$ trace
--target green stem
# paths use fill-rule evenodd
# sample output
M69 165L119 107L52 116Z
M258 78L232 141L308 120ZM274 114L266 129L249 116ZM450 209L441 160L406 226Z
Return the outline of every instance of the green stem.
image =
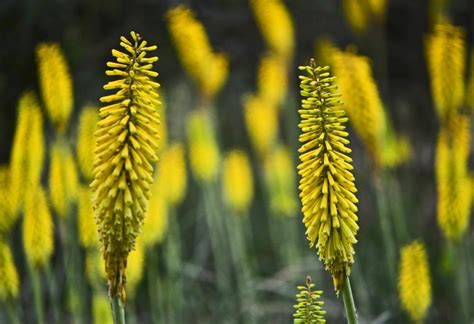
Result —
M35 322L39 324L44 324L44 319L43 302L41 292L40 281L39 283L38 273L36 269L34 269L32 265L29 265L29 269L31 282L32 286L34 302L37 321Z
M9 300L7 301L6 302L6 307L9 323L14 324L20 324L20 321L18 315L16 311L16 308L13 300Z
M124 305L121 299L121 297L120 299L116 293L115 295L111 297L112 314L113 316L114 324L124 324L126 323L125 318L125 312Z
M343 287L343 298L346 315L347 319L347 323L352 324L358 324L358 321L356 309L353 296L350 282L349 277L346 277Z

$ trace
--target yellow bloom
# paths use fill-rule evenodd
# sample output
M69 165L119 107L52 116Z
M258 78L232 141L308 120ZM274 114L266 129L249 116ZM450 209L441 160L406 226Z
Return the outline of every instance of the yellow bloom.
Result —
M11 155L10 168L10 185L9 189L12 208L12 217L16 217L23 206L24 200L31 190L39 183L43 167L44 159L44 149L43 120L39 105L36 96L33 92L26 92L21 96L18 106L18 117Z
M471 201L471 187L468 169L468 160L470 144L470 135L469 118L461 115L452 118L448 124L441 129L438 139L436 158L435 164L436 170L438 201L438 223L443 233L447 239L454 240L460 239L467 229L469 224L470 209Z
M108 82L103 89L117 91L113 94L102 97L101 102L109 104L100 109L98 127L96 133L96 142L94 164L94 179L90 186L93 192L93 206L102 244L102 250L106 266L110 296L117 295L125 300L125 271L129 252L133 250L137 234L141 231L149 199L151 195L150 188L153 181L153 163L157 161L159 115L156 110L160 103L157 91L159 84L151 80L159 74L153 71L153 63L157 61L158 57L146 57L148 52L156 50L157 46L150 46L137 34L131 31L132 41L122 36L120 44L125 52L112 50L112 55L116 58L116 62L108 62L107 66L112 69L106 71L107 76L116 76L116 80Z
M73 97L72 82L68 66L59 44L55 43L40 43L37 47L36 52L38 63L38 68L40 85L42 97L49 117L53 124L57 132L64 132L68 124L70 115L73 107Z
M375 19L379 21L379 22L383 22L385 19L387 4L387 0L343 0L343 10L347 20L353 30L357 33L361 33L365 32L371 19Z
M294 50L294 37L293 24L290 13L281 0L251 0L250 3L258 26L268 46L277 54L287 60L291 60Z
M0 241L0 278L2 278L0 281L0 301L6 302L6 300L18 297L19 289L19 279L17 271L14 262L10 247L6 242Z
M228 153L223 162L223 192L224 198L230 207L237 212L241 213L245 213L248 209L253 197L253 180L251 164L247 155L244 151L238 150L233 150Z
M355 195L357 191L352 173L352 160L348 154L352 151L347 146L349 142L344 125L347 121L342 105L333 85L335 78L330 76L329 67L317 67L313 59L310 65L299 67L306 75L300 75L301 85L302 106L299 112L301 120L299 126L302 132L299 139L302 144L299 150L301 163L297 166L301 177L299 186L302 205L303 221L306 227L306 234L311 246L316 245L319 256L325 267L332 274L336 291L339 292L342 287L345 277L350 274L350 268L354 261L354 245L357 241L355 237L359 227L357 223L358 218L356 214L358 210L356 204L358 200Z
M71 204L75 202L77 198L79 182L76 166L71 150L67 144L64 141L60 140L52 144L50 155L49 188L50 199L54 210L60 218L65 219L69 214Z
M224 55L214 53L204 27L201 22L196 19L193 11L185 5L179 5L168 12L167 16L168 28L182 65L193 79L200 91L211 100L224 84L228 74L228 60Z
M183 145L180 143L173 143L163 152L158 165L157 176L161 184L167 190L163 190L169 204L176 206L182 201L186 192L187 184L187 174L185 158L185 153Z
M315 57L318 57L320 62L325 65L329 65L332 64L333 55L338 49L330 38L322 37L317 39L315 43L314 50Z
M1 165L0 168L0 235L8 233L14 224L17 218L13 213L13 209L12 202L10 195L10 178L9 169L6 165Z
M23 244L27 260L33 267L41 267L47 264L53 252L54 248L53 223L51 214L48 206L45 192L42 187L36 187L26 198L24 211L23 228Z
M208 111L198 110L191 113L188 118L187 125L187 134L188 140L190 161L193 174L197 180L205 182L215 179L220 161L219 151L214 132L214 125Z
M333 61L335 74L339 76L337 82L344 100L344 106L348 116L356 132L361 139L376 165L380 162L380 157L385 134L387 121L382 102L380 98L377 86L372 76L371 68L367 57L360 56L350 52L335 51Z
M167 230L168 224L168 208L165 191L169 189L163 184L158 176L160 172L157 172L151 188L151 198L149 202L144 228L140 237L142 243L145 248L150 247L162 241ZM158 171L160 168L160 164L158 164Z
M112 314L110 310L110 305L109 298L105 294L95 293L93 297L92 305L93 311L93 316L94 324L114 324Z
M128 260L128 266L126 271L127 279L128 295L134 297L137 287L141 280L143 276L144 264L144 249L141 243L137 243L134 250L130 252Z
M263 57L260 62L257 79L258 81L258 93L260 98L261 98L270 105L277 107L281 105L286 96L287 90L288 77L287 69L284 61L278 56L274 54L268 54Z
M270 204L271 210L275 215L291 217L295 216L297 210L296 183L296 176L291 152L286 148L280 145L275 148L267 157L264 163L266 185L268 189L270 197Z
M253 96L248 96L244 102L244 115L248 133L252 144L255 150L262 159L270 152L274 145L278 134L278 111L275 106L272 105L267 101L259 97Z
M319 300L323 292L320 290L313 290L316 285L312 283L310 275L306 277L306 286L298 286L299 293L296 295L296 299L297 303L294 307L296 312L293 314L294 320L294 324L305 323L317 324L318 323L327 323L323 316L327 313L322 308L324 301Z
M95 144L95 139L94 134L99 116L97 107L90 105L86 105L82 110L80 116L79 123L79 127L77 139L77 151L78 163L83 176L88 180L92 179L93 169L93 154L91 154L91 149Z
M83 247L87 248L91 248L99 246L99 237L94 218L93 208L92 207L91 194L88 187L79 187L78 212L78 221L79 239Z
M457 112L464 100L464 88L465 56L464 31L460 28L451 25L446 23L439 23L434 28L434 32L427 36L425 46L428 69L431 81L431 90L436 109L440 120L444 121Z
M399 280L399 294L402 307L410 316L414 322L420 322L424 319L431 304L431 283L428 259L424 244L418 241L415 241L410 244L402 248L401 253Z

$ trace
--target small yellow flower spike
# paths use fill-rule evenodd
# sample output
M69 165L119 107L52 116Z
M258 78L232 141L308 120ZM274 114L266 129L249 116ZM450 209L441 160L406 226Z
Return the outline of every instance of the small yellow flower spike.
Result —
M94 218L94 214L92 206L92 197L90 191L88 187L82 187L79 189L78 200L78 222L79 238L81 245L85 248L95 248L99 246L99 237L96 226Z
M91 186L93 193L93 206L100 236L108 281L110 296L118 296L125 300L125 273L128 255L134 248L136 237L141 230L147 208L148 201L151 195L150 187L153 181L153 163L158 160L157 153L159 138L157 128L160 122L157 107L161 104L157 90L159 84L151 80L159 74L153 71L153 63L157 61L158 57L146 57L149 52L156 50L157 46L148 46L141 36L131 31L132 41L122 36L120 44L125 51L112 50L112 55L116 58L116 62L108 62L106 75L118 78L104 85L104 90L116 90L114 94L103 96L100 101L108 104L101 108L99 114L100 120L97 125L93 180Z
M163 151L158 167L157 176L161 184L165 188L164 193L169 204L176 206L182 201L186 193L187 185L187 175L184 146L180 143L174 143L169 145L165 151Z
M228 153L223 162L223 194L225 200L231 209L244 216L248 209L253 197L253 181L252 170L249 158L244 151L236 149Z
M258 89L259 97L272 106L278 107L282 104L287 92L288 75L287 68L284 61L278 56L274 54L267 54L261 60L259 66L257 79L258 81L257 87Z
M383 143L384 138L386 131L387 120L377 86L372 76L371 68L367 57L361 56L348 51L344 51L346 52L335 50L333 60L335 74L338 75L337 84L345 101L345 110L354 128L370 155L376 166L379 166Z
M87 105L82 109L79 120L79 128L77 138L77 151L78 163L83 176L86 180L91 181L93 174L93 160L94 156L91 152L91 148L95 145L95 139L94 135L99 117L98 112L98 108L91 105Z
M218 167L220 162L219 149L216 141L212 119L208 111L200 109L193 112L189 115L187 123L187 132L191 169L195 178L200 181L205 182L213 180L217 175Z
M251 0L250 4L258 26L264 38L271 50L281 57L288 61L292 59L294 48L294 35L293 24L290 13L281 0Z
M156 172L151 189L151 199L150 199L146 216L145 225L142 233L140 237L140 240L144 248L149 248L163 240L168 228L168 208L165 191L169 189L161 182L161 178L159 178L161 165L160 164L162 160L158 163L158 172Z
M206 98L212 99L224 84L228 74L228 59L224 55L214 53L204 27L201 22L196 19L193 11L185 5L180 5L168 11L167 18L168 26L172 40L176 48L181 63Z
M431 304L431 283L428 259L424 244L419 241L415 241L402 248L401 253L399 280L399 294L402 307L409 314L414 323L421 323L426 316L428 310Z
M278 216L294 217L298 209L296 183L296 174L294 169L294 165L290 150L280 145L279 144L267 157L264 163L265 171L265 182L269 192L270 198L270 205L272 213Z
M300 291L296 296L297 305L294 305L295 311L293 315L294 319L294 324L313 324L326 323L324 316L327 313L322 308L324 301L320 300L321 296L323 292L320 290L312 290L315 288L315 284L312 281L310 276L307 276L305 286L299 286L296 288Z
M9 246L5 241L0 241L0 277L3 280L0 280L0 301L4 302L10 299L18 298L19 288L19 279L16 267L15 266L13 257Z
M79 183L76 165L70 148L64 141L60 140L52 144L50 155L49 188L50 199L54 210L61 219L65 219L68 215L72 204L76 201L78 193Z
M471 187L468 169L468 162L470 143L470 136L469 117L460 115L453 116L449 123L441 128L438 140L435 166L436 173L438 200L438 223L445 237L450 240L456 240L460 239L467 229L469 224L471 201Z
M434 32L427 36L425 46L428 69L431 81L431 90L436 109L439 119L443 122L458 111L462 104L464 99L464 80L466 51L465 50L464 32L461 28L445 23L439 23L434 28Z
M39 268L47 264L54 250L53 223L51 214L47 204L46 193L42 187L38 187L26 197L24 212L23 227L23 244L27 260L31 266Z
M63 133L67 127L73 106L73 97L72 82L68 66L59 44L55 43L41 43L37 46L36 53L38 64L39 78L42 97L45 104L48 115L58 133Z
M354 261L354 245L357 241L355 237L359 227L357 224L358 218L356 214L358 210L356 204L358 200L355 195L357 191L352 173L352 160L348 154L352 151L347 146L349 142L344 124L348 121L336 90L333 85L335 78L330 76L329 67L317 67L315 62L312 58L309 66L302 66L298 68L306 74L299 76L302 100L302 105L299 111L301 121L299 125L302 132L299 138L302 145L298 151L300 155L299 173L301 177L299 186L302 205L303 221L306 227L306 233L311 247L316 245L320 259L333 277L336 292L340 291L346 277L350 275L350 268Z
M12 217L16 218L20 210L22 210L25 197L29 195L31 190L39 183L44 163L44 147L43 124L43 119L39 105L36 96L33 92L26 92L21 96L18 106L18 117L11 155L10 168L10 185L9 189L12 208Z
M248 133L253 147L259 157L263 159L272 149L275 143L278 133L278 109L262 98L254 96L250 96L244 99L244 115Z

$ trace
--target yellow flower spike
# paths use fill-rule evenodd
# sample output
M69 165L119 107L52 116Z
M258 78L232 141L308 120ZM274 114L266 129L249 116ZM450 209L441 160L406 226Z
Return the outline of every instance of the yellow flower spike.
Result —
M14 299L18 297L19 291L19 278L10 247L6 242L0 240L0 278L3 278L0 281L0 301L4 302L10 299Z
M37 46L36 53L38 64L39 79L42 97L48 116L52 122L57 132L63 133L67 127L73 106L73 97L72 82L68 66L59 44L55 43L41 43Z
M250 4L258 26L264 38L271 50L288 61L292 58L294 49L294 35L293 24L290 13L281 0L251 0Z
M149 248L162 241L166 233L168 226L168 207L165 193L168 189L159 178L161 165L161 158L157 167L158 169L156 173L154 182L151 188L151 198L149 202L145 223L140 239L141 242L145 248Z
M214 53L204 27L201 22L196 19L193 11L185 5L180 5L168 11L167 18L168 28L170 32L172 40L178 53L181 63L201 91L207 98L212 99L224 84L228 74L228 60L224 55Z
M469 117L457 115L459 116L453 116L449 123L441 129L438 139L435 165L437 185L438 202L437 206L438 210L438 223L445 237L450 240L459 240L469 227L469 221L471 202L471 187L468 170L468 162L470 143L470 136Z
M274 54L269 54L262 57L259 66L257 78L258 82L257 86L259 95L263 100L273 106L277 107L281 105L286 96L288 79L287 72L287 68L284 61L278 56Z
M369 20L368 13L365 7L368 1L364 4L361 0L343 0L342 7L343 5L343 11L347 21L354 32L359 33L363 33L367 28Z
M427 64L431 82L431 90L437 113L440 120L444 121L457 112L463 102L464 96L465 50L464 32L461 28L453 26L447 23L438 23L434 28L434 32L427 36L425 46Z
M190 113L187 123L187 136L188 140L191 169L195 178L199 181L204 182L211 181L216 178L219 164L220 162L219 150L214 133L214 126L209 112L201 109L200 109Z
M70 148L64 141L60 140L52 144L50 155L49 182L49 193L52 206L57 215L62 219L66 218L70 212L71 204L76 201L78 193L79 181L75 162Z
M36 187L40 180L44 162L44 149L43 120L39 105L36 96L33 92L26 92L21 96L18 106L18 115L11 156L10 165L10 185L9 189L12 208L12 217L16 218L23 206L24 200L31 190Z
M266 184L270 195L270 206L273 213L279 216L294 217L296 214L298 206L297 202L296 185L296 175L294 169L294 165L290 150L280 145L275 148L267 157L264 163Z
M144 248L142 244L141 245L139 239L134 250L130 252L128 260L128 266L126 271L127 277L127 295L133 298L135 295L137 287L141 280L143 276L144 265L145 261Z
M166 190L163 191L168 203L174 206L178 205L183 199L186 193L187 185L187 172L186 167L184 146L180 143L173 143L168 146L166 150L162 152L161 158L158 167L157 176L161 184Z
M104 86L104 90L114 90L113 94L105 96L100 99L106 105L99 109L100 120L97 124L93 179L91 186L93 193L93 206L100 236L108 281L110 296L117 296L125 300L126 267L128 254L133 250L137 236L141 231L151 193L150 187L153 181L153 165L158 159L157 154L159 137L157 129L160 122L157 108L160 104L157 88L159 84L153 80L159 73L152 71L153 63L157 61L158 57L148 57L149 52L156 50L157 46L150 46L136 32L131 32L131 40L121 36L122 51L112 50L112 55L116 58L116 62L108 62L106 75L116 78Z
M94 215L91 198L92 198L90 191L88 187L82 187L79 189L78 202L78 222L79 238L81 245L85 248L94 248L99 246L99 237L94 219Z
M380 163L380 159L387 122L386 116L376 83L373 77L368 57L360 56L348 51L335 51L333 61L335 74L338 75L337 84L344 99L344 106L348 116L356 132L361 139L376 166Z
M8 233L14 224L17 218L13 213L12 199L10 193L10 174L8 166L2 164L0 167L0 228L0 235L3 234Z
M432 293L431 292L431 283L428 259L424 244L419 241L415 241L402 248L401 253L399 280L399 294L402 307L410 316L414 323L421 323L426 316L428 310L431 304Z
M23 244L27 261L31 266L39 268L42 267L48 263L54 249L54 234L52 217L47 203L46 194L43 188L40 186L31 191L31 193L25 199L24 217L22 226L23 236Z
M92 303L93 323L96 324L114 324L112 314L110 311L110 303L109 299L105 294L95 293L93 297Z
M96 126L99 118L98 109L97 107L91 105L87 105L82 109L79 120L79 128L77 138L77 151L78 163L83 176L88 181L92 179L93 171L93 160L94 156L91 153L91 149L95 144L95 139L94 134L96 130Z
M306 234L312 248L315 244L320 259L333 277L336 292L340 291L354 261L354 245L357 241L355 237L358 230L357 203L355 179L352 173L352 160L349 156L350 152L348 134L344 125L348 119L342 106L339 95L333 85L335 78L331 77L328 66L322 67L317 67L315 61L311 60L310 65L298 67L304 74L299 76L302 100L301 110L299 109L301 134L299 140L302 144L299 150L300 156L300 162L298 170L301 177L299 186L302 205L303 221L306 227Z
M298 324L309 323L313 324L326 323L324 316L327 313L322 308L324 301L320 300L321 296L323 292L320 290L312 290L315 288L315 284L312 281L310 276L307 276L305 286L298 286L297 288L299 292L296 296L297 305L294 305L295 311L293 315L294 319L294 324Z
M275 144L278 133L278 109L262 98L254 96L250 96L244 99L244 116L247 129L253 148L260 157L263 158L269 153Z
M223 194L225 200L231 209L239 213L245 214L251 203L253 196L253 179L252 170L249 158L245 152L241 150L235 149L227 154L223 162Z

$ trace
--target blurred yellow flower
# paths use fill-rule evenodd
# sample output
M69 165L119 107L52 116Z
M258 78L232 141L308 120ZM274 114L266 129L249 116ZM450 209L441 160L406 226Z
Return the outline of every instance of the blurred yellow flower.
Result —
M427 62L431 83L431 90L437 113L440 120L444 121L459 110L464 100L464 79L466 54L464 37L464 32L461 28L453 26L447 23L438 23L434 28L433 32L427 36L425 46Z
M343 0L343 11L349 24L355 33L364 33L366 30L370 21L375 20L379 22L384 22L386 13L387 5L387 0Z
M17 218L15 214L13 214L13 209L11 197L10 192L10 174L8 166L2 164L0 167L0 235L8 233L14 224Z
M53 222L52 217L47 202L45 191L41 186L38 186L26 197L24 211L23 225L22 229L23 233L23 244L27 261L31 265L38 268L46 265L49 261L54 249Z
M82 246L86 248L94 248L99 246L99 236L94 218L94 214L92 206L92 196L88 186L83 186L79 188L78 201L78 221L79 239Z
M419 241L415 241L405 246L401 250L399 277L399 294L402 307L410 316L413 322L418 323L422 322L425 317L430 306L432 297L431 288L430 269L427 254L423 243Z
M278 55L288 61L292 58L294 49L294 35L293 24L290 13L284 4L282 0L251 0L250 4L258 26L268 46Z
M187 172L186 167L184 146L180 143L174 143L169 145L165 151L163 151L158 165L157 176L161 184L166 190L163 191L168 203L174 206L178 205L183 199L185 195L187 186Z
M244 103L244 116L247 129L253 148L260 157L263 158L271 151L276 141L278 133L278 111L275 106L272 105L262 98L255 96L250 96L245 98Z
M93 158L95 157L91 153L91 148L93 148L95 144L95 139L94 135L99 117L99 111L97 106L88 105L82 108L79 120L79 126L77 138L77 152L78 164L82 173L86 180L91 181L93 174Z
M86 251L86 258L85 262L86 276L88 279L90 284L95 287L102 287L105 278L107 278L105 270L105 263L103 258L100 252L98 247L96 248L91 248Z
M470 145L470 134L469 117L457 115L459 116L453 116L449 123L441 129L438 139L435 165L436 171L438 202L437 206L438 210L438 223L444 235L447 239L454 240L460 239L467 229L469 224L471 201L471 184L468 171L468 161Z
M148 248L162 241L167 231L168 225L168 208L165 191L168 189L162 184L160 177L158 177L159 173L156 172L154 181L150 189L151 195L145 219L145 223L142 232L140 236L140 240L144 248ZM160 167L158 163L158 170Z
M114 324L112 314L110 310L110 303L109 299L106 294L96 293L93 295L92 306L93 318L94 324Z
M259 66L257 79L258 83L258 96L261 98L271 106L279 107L283 102L286 96L287 90L288 76L286 64L280 57L274 54L267 54L261 58Z
M19 279L16 267L15 266L14 261L11 250L8 244L4 241L0 241L0 301L4 302L9 299L13 299L18 297L19 289Z
M73 106L73 95L72 82L68 66L59 44L55 43L41 43L37 46L36 53L38 64L39 79L42 97L47 113L57 132L63 133L67 127Z
M141 280L143 276L144 265L145 261L144 249L142 245L139 240L138 240L134 250L131 251L129 255L126 273L127 285L128 290L127 291L127 295L133 298L135 295L137 287Z
M26 92L21 96L18 106L18 115L11 156L10 165L10 185L9 189L12 208L12 217L16 218L18 212L22 209L25 197L29 195L32 189L36 187L40 180L44 161L44 149L43 120L39 105L36 96L33 92Z
M224 84L227 78L228 72L228 60L226 56L222 54L214 53L204 27L201 22L196 19L193 11L188 7L184 5L180 5L168 11L167 18L168 28L170 32L172 40L178 53L181 63L205 97L212 99Z
M235 149L229 152L226 156L223 163L223 186L222 184L224 198L231 209L239 213L245 213L248 209L253 197L253 179L252 170L249 158L244 151Z
M205 182L213 180L217 176L220 160L219 151L214 132L214 126L209 112L201 109L190 113L188 117L187 126L187 136L189 148L189 153L191 168L194 176L197 180Z
M70 212L71 204L76 201L78 193L79 183L76 165L70 148L67 143L62 140L55 141L51 147L50 156L49 181L49 193L52 206L57 215L62 219L66 218Z

